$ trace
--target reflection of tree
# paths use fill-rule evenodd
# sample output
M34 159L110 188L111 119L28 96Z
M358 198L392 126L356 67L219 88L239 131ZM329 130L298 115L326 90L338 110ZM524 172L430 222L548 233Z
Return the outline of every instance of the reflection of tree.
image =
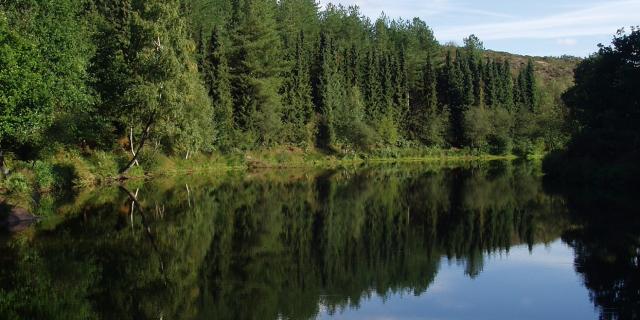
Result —
M375 293L383 296L396 292L424 293L435 278L442 255L466 263L468 275L475 276L481 271L484 253L507 250L513 244L552 240L560 234L564 225L554 213L562 204L542 193L538 177L529 166L488 165L469 169L427 170L418 168L341 170L323 173L314 177L281 178L256 176L252 178L234 176L212 180L191 179L186 188L184 182L155 181L142 187L137 197L129 193L109 191L109 197L83 196L81 205L66 205L65 212L77 211L86 214L71 218L50 231L40 231L34 240L12 251L19 256L38 256L40 264L30 264L32 272L49 277L41 286L53 292L72 285L76 293L46 302L52 304L74 304L82 307L88 317L122 319L214 317L220 319L310 318L318 313L319 302L331 311L359 305L363 298ZM0 280L26 283L19 277L5 275ZM60 274L46 271L60 266L67 266ZM136 212L131 216L131 199L136 199ZM24 304L20 312L41 307ZM42 308L41 318L54 313ZM15 291L5 291L15 295L32 293ZM11 288L3 282L1 288Z
M622 192L612 194L611 190L596 190L571 191L567 196L570 211L576 221L580 221L582 227L565 233L562 238L575 250L575 261L576 271L581 274L585 285L590 291L590 296L595 305L600 308L600 319L640 319L640 219L634 206L637 201L635 196Z

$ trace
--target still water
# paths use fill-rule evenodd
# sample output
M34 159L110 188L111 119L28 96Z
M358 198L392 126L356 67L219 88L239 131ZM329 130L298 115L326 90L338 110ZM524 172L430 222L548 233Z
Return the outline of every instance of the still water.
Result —
M315 172L292 170L230 173L156 180L97 190L81 190L67 197L44 197L34 210L47 218L26 230L6 237L0 246L0 318L15 319L599 319L637 319L640 315L640 243L637 214L625 215L635 206L594 196L587 197L546 192L538 164L497 162L449 167L418 165L349 168Z

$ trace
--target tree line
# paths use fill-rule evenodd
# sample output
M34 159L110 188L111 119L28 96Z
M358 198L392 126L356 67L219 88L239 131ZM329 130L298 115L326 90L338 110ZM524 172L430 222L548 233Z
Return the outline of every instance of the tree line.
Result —
M553 148L564 134L558 125L548 125L562 113L561 106L544 102L532 59L525 66L512 66L505 60L485 58L482 42L472 34L462 46L440 45L423 20L392 20L384 15L374 21L362 15L357 7L328 5L322 10L314 0L167 0L17 0L0 4L0 85L0 148L27 160L58 147L127 152L132 158L123 171L135 162L149 143L168 154L190 155L199 152L232 152L286 144L303 148L318 148L332 152L364 151L382 147L470 148L501 154Z

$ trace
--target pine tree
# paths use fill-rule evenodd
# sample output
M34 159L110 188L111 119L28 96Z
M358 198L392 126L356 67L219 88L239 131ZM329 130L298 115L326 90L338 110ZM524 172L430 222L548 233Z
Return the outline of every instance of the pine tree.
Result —
M312 98L311 83L309 68L308 55L305 49L306 47L303 32L300 32L296 41L292 68L285 80L284 87L283 101L284 113L284 124L290 128L287 133L291 142L303 145L310 140L306 126L310 122L314 107Z
M386 116L395 117L394 111L395 111L393 100L394 96L393 72L394 64L391 55L388 53L380 56L379 67L379 73L378 78L380 79L381 87L381 97L382 103L381 114Z
M406 122L409 110L409 87L405 53L403 47L399 52L393 67L393 77L392 82L394 85L394 104L396 107L396 111L399 121ZM435 74L434 76L434 86L435 84Z
M465 79L463 71L462 60L459 54L455 54L458 58L452 63L448 72L449 92L450 106L451 142L453 145L460 146L464 138L463 125L463 115L468 106L466 103L468 102L468 90L465 90Z
M511 68L509 62L505 60L502 66L501 72L501 76L503 80L503 84L504 88L502 92L503 92L503 96L501 98L501 102L502 106L508 110L514 110L514 86L513 79L511 73Z
M225 150L231 147L234 129L233 116L233 100L231 94L231 90L229 68L220 30L215 26L211 33L208 47L203 62L203 71L210 98L212 99L214 115L213 117L214 135L213 140L215 145L219 148Z
M318 107L320 119L318 129L317 146L321 148L328 149L332 148L336 138L334 118L334 113L336 109L345 104L345 89L343 85L344 81L339 71L339 66L337 61L336 52L331 41L323 34L321 37L321 66L319 82L319 103Z
M280 39L276 31L276 26L273 14L275 3L269 0L236 0L232 22L231 36L232 48L229 61L232 84L232 93L235 107L234 114L236 123L239 128L245 131L253 142L263 145L270 145L276 143L281 136L280 132L282 113L281 103L279 93L281 82L281 74L284 70L284 66Z
M437 78L435 69L433 65L431 56L428 56L426 65L423 71L421 90L421 101L413 106L410 116L410 136L426 144L436 144L440 143L440 137L434 134L432 128L438 120L439 115L437 85Z
M484 72L483 72L485 88L484 92L485 94L485 102L486 106L491 107L495 107L498 103L498 86L497 75L494 66L494 62L488 59L487 60L484 67Z
M382 81L380 77L379 58L374 49L370 49L367 54L366 64L364 67L364 74L362 86L366 105L366 117L372 123L378 120L383 116L384 104L382 89Z
M524 85L523 90L524 94L526 97L526 106L530 111L534 112L537 107L537 98L536 93L537 89L535 75L533 60L529 59L525 68L523 78Z

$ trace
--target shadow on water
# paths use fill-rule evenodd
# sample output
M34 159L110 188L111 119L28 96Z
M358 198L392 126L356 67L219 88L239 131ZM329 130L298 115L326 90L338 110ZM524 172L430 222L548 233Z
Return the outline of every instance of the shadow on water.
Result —
M584 284L589 290L590 298L601 312L600 319L640 319L640 210L638 206L639 192L632 189L601 187L597 185L569 185L545 179L545 188L550 193L562 195L566 200L571 220L583 227L570 230L563 234L562 239L574 249L576 271L580 274Z
M464 272L471 278L481 275L487 254L506 252L515 245L549 243L561 237L575 249L577 269L605 319L637 318L638 288L638 237L630 236L633 226L620 223L624 230L610 241L602 241L617 229L614 224L596 223L582 216L567 198L544 192L538 165L495 163L454 168L432 168L421 166L391 166L317 172L277 171L152 181L137 187L113 188L78 194L74 200L57 206L56 214L66 217L58 222L18 236L3 245L0 270L0 313L11 319L33 318L64 319L301 319L317 317L321 307L330 314L346 308L357 308L371 293L384 297L401 291L427 295L441 266L441 258L464 264Z

